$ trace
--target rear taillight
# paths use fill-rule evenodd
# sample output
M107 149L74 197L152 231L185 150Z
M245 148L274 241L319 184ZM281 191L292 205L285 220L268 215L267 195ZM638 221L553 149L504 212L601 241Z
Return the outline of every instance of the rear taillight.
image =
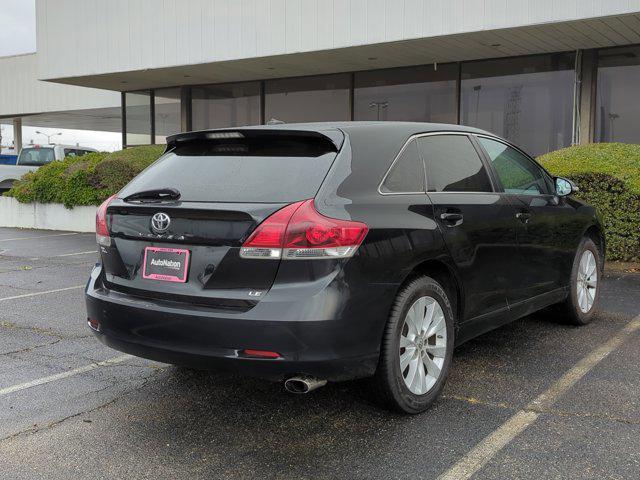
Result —
M92 329L96 331L100 331L100 322L97 320L92 318L88 318L87 320L88 324Z
M272 351L259 350L251 349L245 349L240 352L245 356L258 358L277 359L282 357L279 353Z
M362 242L368 231L367 225L363 223L354 221L348 221L326 217L316 211L313 200L308 200L291 204L274 213L260 224L245 242L241 249L240 254L242 258L287 259L315 259L351 257Z
M96 212L96 240L99 245L104 246L111 246L111 241L108 225L107 218L107 209L109 205L116 197L116 195L112 195L99 206Z

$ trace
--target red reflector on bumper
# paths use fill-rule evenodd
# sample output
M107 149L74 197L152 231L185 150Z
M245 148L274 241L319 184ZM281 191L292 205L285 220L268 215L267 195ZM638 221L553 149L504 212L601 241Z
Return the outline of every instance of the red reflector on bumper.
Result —
M281 356L278 352L259 350L249 349L245 349L241 352L247 356L262 358L269 358L271 359L280 358Z
M98 331L100 330L100 324L98 320L89 318L87 320L90 327L95 330Z

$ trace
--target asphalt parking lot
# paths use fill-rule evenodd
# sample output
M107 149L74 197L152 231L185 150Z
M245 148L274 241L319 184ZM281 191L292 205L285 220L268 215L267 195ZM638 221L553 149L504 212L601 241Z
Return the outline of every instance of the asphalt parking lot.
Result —
M380 410L371 400L363 382L330 385L304 397L287 394L281 385L250 379L183 370L119 354L99 344L87 329L82 289L96 257L94 235L0 228L0 478L15 479L57 478L227 478L232 479L279 478L467 478L639 478L640 472L640 275L607 274L603 284L601 312L595 322L584 328L570 327L542 312L466 343L455 352L453 371L442 399L427 413L409 418Z

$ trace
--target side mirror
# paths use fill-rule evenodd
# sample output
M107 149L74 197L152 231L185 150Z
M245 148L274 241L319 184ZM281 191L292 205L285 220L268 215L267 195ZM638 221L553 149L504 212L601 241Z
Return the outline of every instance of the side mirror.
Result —
M567 179L562 177L556 177L555 182L556 194L561 197L567 196L578 191L578 187L574 183Z

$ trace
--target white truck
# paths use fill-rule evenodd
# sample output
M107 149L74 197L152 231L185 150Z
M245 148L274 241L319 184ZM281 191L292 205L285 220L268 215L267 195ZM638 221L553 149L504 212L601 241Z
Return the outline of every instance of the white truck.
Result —
M67 145L34 145L22 148L18 157L16 165L0 165L0 193L11 188L14 182L22 177L25 173L36 170L40 167L55 160L60 160L70 156L81 156L98 150L87 147L83 147Z

